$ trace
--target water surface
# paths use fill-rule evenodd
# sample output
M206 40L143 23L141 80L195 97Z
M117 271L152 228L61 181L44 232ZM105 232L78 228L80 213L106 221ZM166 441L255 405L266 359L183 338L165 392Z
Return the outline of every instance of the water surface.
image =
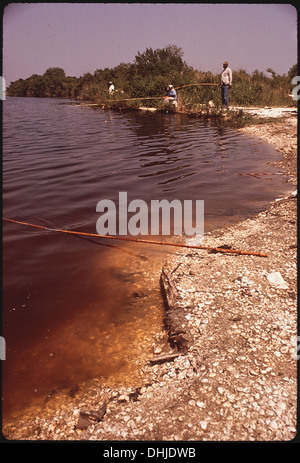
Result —
M96 234L97 204L101 199L111 199L117 203L119 192L128 192L128 200L143 199L148 203L153 199L205 200L205 231L231 223L263 209L269 202L287 189L285 178L267 163L281 157L264 142L217 124L178 114L107 111L83 108L58 99L8 98L3 103L3 216L54 228L64 228ZM134 362L145 345L162 325L163 309L158 282L159 271L170 250L134 244L75 237L4 222L3 227L3 334L6 340L7 359L3 364L3 406L7 414L28 404L36 397L44 397L57 387L72 386L92 377L105 378L134 369ZM255 177L243 175L251 172L270 173L275 175Z

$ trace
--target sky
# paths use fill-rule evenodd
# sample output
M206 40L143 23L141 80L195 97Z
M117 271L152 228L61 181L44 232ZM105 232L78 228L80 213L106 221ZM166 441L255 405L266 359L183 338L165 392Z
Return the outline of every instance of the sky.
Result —
M98 69L111 68L121 63L132 63L137 53L142 53L148 48L157 49L173 44L182 49L184 62L200 71L210 71L215 74L222 71L222 63L227 60L232 71L242 69L251 74L256 69L263 72L270 68L279 74L286 74L297 61L297 11L291 4L265 3L233 4L221 3L65 3L8 3L4 10L3 19L3 56L2 73L7 84L20 78L25 79L34 74L42 75L49 67L59 67L65 70L66 75L79 77L89 72L93 73Z

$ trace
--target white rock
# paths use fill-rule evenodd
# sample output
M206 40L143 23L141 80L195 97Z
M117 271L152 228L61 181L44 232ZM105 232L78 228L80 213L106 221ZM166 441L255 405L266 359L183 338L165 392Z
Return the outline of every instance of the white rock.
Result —
M207 428L208 423L204 421L201 421L200 424L202 430L206 430Z
M271 285L276 287L280 289L288 289L288 285L287 284L282 277L280 273L281 272L273 272L269 274L268 273L267 278L268 280Z
M270 422L270 427L275 431L278 429L277 422L274 420Z
M196 405L200 408L204 408L206 406L204 402L198 401L197 401Z

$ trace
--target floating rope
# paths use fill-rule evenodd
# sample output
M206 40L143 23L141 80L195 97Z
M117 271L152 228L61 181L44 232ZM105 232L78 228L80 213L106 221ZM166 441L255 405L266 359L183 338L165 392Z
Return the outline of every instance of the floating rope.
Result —
M94 234L96 233L79 232L68 230L52 228L47 227L30 223L19 221L5 217L3 217L4 220L23 225L37 228L49 231L56 232L65 233L80 236L86 236L102 238L107 239L127 241L142 243L147 244L159 245L168 246L172 246L191 249L206 250L216 252L229 253L241 255L249 255L261 257L267 257L267 254L260 252L256 252L237 250L219 247L211 247L194 245L180 244L182 243L163 242L150 240L135 238L122 237L118 236L106 235Z

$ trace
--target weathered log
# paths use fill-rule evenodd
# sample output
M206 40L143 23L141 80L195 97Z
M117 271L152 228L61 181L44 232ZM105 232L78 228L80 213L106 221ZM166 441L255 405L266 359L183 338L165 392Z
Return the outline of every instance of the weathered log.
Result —
M179 304L179 298L176 287L169 272L163 267L161 275L161 285L166 307L165 323L169 334L169 341L172 347L176 347L180 351L187 351L192 341L192 336L184 330L184 325L186 325L186 320L182 308Z
M150 362L152 365L167 362L173 361L176 358L182 355L182 353L178 352L177 353L173 353L165 354L155 357L150 360Z
M100 409L95 411L91 411L81 410L80 413L76 427L76 429L80 429L82 430L93 424L100 422L103 418L106 412L107 404L106 400L104 402L100 408Z

